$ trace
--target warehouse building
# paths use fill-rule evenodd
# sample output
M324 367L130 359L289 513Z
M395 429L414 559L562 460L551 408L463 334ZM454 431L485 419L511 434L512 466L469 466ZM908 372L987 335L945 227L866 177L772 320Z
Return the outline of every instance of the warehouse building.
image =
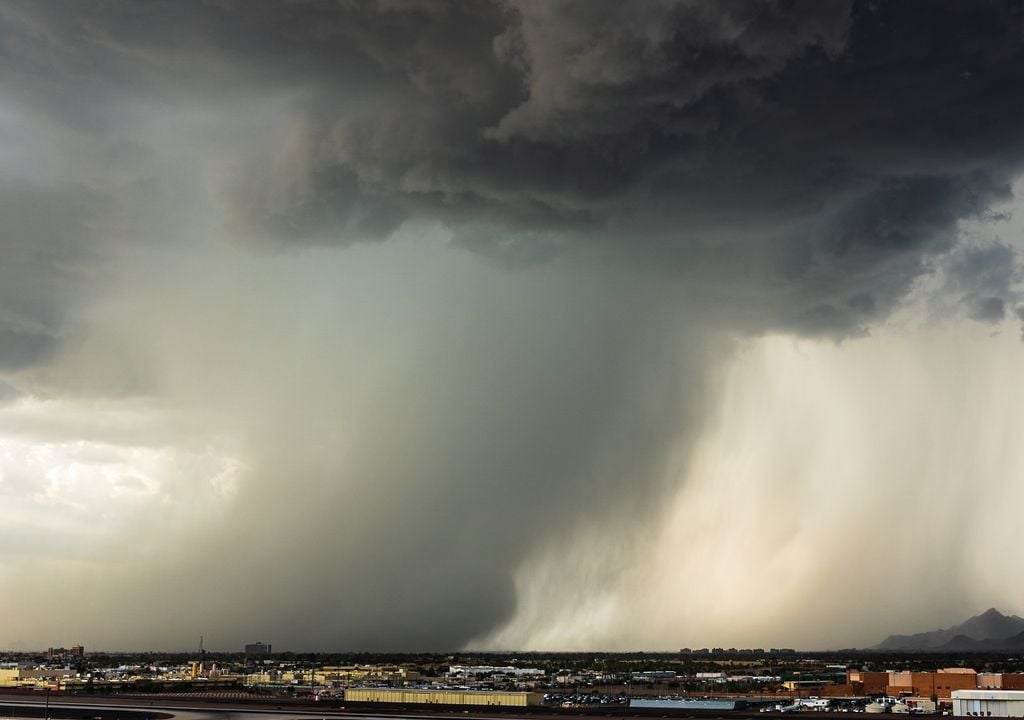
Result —
M977 675L974 670L966 668L947 668L932 672L890 671L887 695L897 697L904 695L927 697L935 696L941 699L950 698L952 692L959 690L975 690L978 686Z
M5 688L14 687L27 688L31 687L42 688L50 687L57 689L69 679L78 678L78 671L68 668L37 668L31 669L14 667L16 668L0 668L0 686Z
M540 705L543 701L543 693L492 691L482 691L447 689L408 689L386 688L349 688L344 691L344 701L349 702L412 704L460 705L517 707Z
M1024 717L1024 691L1002 690L956 690L952 691L953 715L959 717Z
M1020 673L979 673L977 677L977 685L978 689L1024 690L1024 674Z
M629 703L629 708L637 708L671 710L723 710L728 711L745 709L747 705L746 701L731 699L662 699L630 698Z

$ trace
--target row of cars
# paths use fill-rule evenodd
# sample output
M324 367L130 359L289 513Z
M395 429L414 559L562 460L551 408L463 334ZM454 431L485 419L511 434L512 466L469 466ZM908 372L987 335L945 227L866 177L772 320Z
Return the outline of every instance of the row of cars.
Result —
M586 693L546 693L544 697L544 705L560 707L583 707L599 705L627 705L628 698L624 695L617 695Z
M785 713L801 711L828 712L844 712L876 714L905 714L910 715L935 714L935 707L930 703L910 703L898 698L856 699L841 699L819 698L812 697L807 699L798 699L789 704L777 703L760 708L761 713Z

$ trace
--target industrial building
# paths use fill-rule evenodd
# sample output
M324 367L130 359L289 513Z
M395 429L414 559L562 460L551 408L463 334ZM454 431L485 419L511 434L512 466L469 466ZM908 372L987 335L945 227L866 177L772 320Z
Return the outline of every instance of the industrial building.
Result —
M59 689L68 679L78 678L78 671L68 668L0 668L0 687L11 687L30 688L30 687Z
M834 686L835 682L831 680L816 679L812 680L788 680L783 682L783 686L786 690L793 691L805 691L810 692L819 691L823 691L827 688Z
M985 689L1024 690L1024 674L1020 673L979 673L977 676L977 689Z
M449 675L457 675L478 677L484 675L502 675L514 677L525 677L529 676L542 677L547 673L542 669L538 668L526 668L514 666L490 666L478 665L474 666L456 665L449 666Z
M956 690L952 691L953 715L960 717L1024 717L1024 691L976 689L972 690Z
M853 669L848 670L845 685L837 686L836 693L843 695L886 695L892 697L913 697L949 699L956 690L971 690L982 687L1009 689L1024 688L1024 675L991 673L979 674L968 668L945 668L932 672L900 671L870 672Z
M407 689L385 688L349 688L344 691L344 701L350 702L409 704L465 705L486 706L519 707L539 705L543 703L543 694L528 692L482 691L447 689Z
M730 699L661 699L631 698L629 702L629 708L639 708L673 710L720 710L727 711L745 709L747 705L746 701Z

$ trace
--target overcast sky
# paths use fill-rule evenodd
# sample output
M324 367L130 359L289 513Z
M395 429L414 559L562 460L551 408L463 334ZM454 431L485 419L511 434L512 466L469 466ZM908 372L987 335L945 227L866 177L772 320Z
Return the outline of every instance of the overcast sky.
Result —
M1024 312L1020 260L1024 239L1024 9L1020 2L426 1L309 2L0 0L0 648L129 649L239 648L259 639L279 650L652 649L711 646L827 648L872 645L888 634L948 626L990 606L1021 613L1024 573L1015 557L1024 491Z

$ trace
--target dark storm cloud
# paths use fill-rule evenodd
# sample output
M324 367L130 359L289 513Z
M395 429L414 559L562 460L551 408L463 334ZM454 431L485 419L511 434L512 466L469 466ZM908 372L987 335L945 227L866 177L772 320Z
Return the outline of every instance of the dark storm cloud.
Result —
M514 571L542 551L556 553L589 526L629 530L606 540L612 555L650 538L637 526L657 526L673 451L685 455L704 419L721 336L782 330L811 335L855 336L889 313L924 272L948 260L948 289L980 321L997 322L1016 301L1015 254L1006 246L957 250L959 221L988 218L1024 162L1024 48L1020 2L1003 2L446 2L383 0L376 2L0 2L0 99L68 147L90 149L73 163L77 180L41 186L19 177L1 190L0 369L26 368L58 350L79 301L100 286L111 244L179 242L193 210L215 195L235 238L262 247L338 246L393 237L402 227L444 225L455 244L506 266L536 266L506 287L476 266L457 293L402 293L418 272L403 266L377 295L349 296L318 316L302 303L274 322L274 305L304 294L306 277L291 277L279 294L271 271L232 272L204 254L163 286L162 267L131 287L142 326L115 338L144 349L125 360L101 346L96 365L121 379L134 371L190 403L224 403L211 424L237 422L251 469L227 517L194 535L167 562L125 564L125 584L89 577L90 598L131 615L198 587L233 587L238 594L173 604L173 629L214 621L239 637L261 623L307 647L453 647L486 635L515 613ZM176 177L164 158L189 152L198 158ZM389 302L415 310L425 308L388 328ZM189 305L208 258L207 295ZM250 562L227 563L211 549L230 548ZM334 316L366 325L349 339ZM124 637L152 623L141 616L124 624ZM252 569L271 566L274 583Z
M980 216L992 202L1005 198L1024 151L1024 59L1019 2L934 3L489 3L377 2L351 6L320 3L186 3L13 5L6 12L6 81L72 125L95 115L116 117L118 103L147 96L202 96L290 89L296 93L293 128L261 157L257 150L227 194L235 229L242 235L333 244L388 235L407 218L434 217L450 225L460 243L517 264L580 248L714 270L716 283L758 283L780 315L762 320L782 327L853 331L891 308L931 255L949 249L958 219ZM743 265L764 255L781 276L751 278ZM818 278L828 278L828 296L815 297Z
M983 215L990 201L1006 197L1006 189L994 186L986 175L962 177L915 177L887 179L867 193L843 204L835 213L821 213L809 225L779 240L779 263L775 279L788 302L781 308L792 307L796 314L783 318L783 324L814 335L836 329L852 331L893 307L906 292L912 281L926 271L925 258L952 249L958 240L957 220ZM1007 250L994 261L1008 263L1002 272L994 268L991 277L1003 280L1003 293L1014 272L1013 251Z
M75 186L43 187L26 183L6 183L0 186L0 246L4 255L0 267L0 370L19 370L43 362L53 352L65 328L70 299L81 292L93 278L102 244L95 235L93 224L104 209L95 194L87 188Z
M814 332L855 332L891 309L933 256L953 246L958 220L983 216L990 204L1005 198L1024 151L1024 61L1019 3L923 4L815 3L594 3L456 4L383 2L346 8L321 4L222 6L144 6L133 13L101 12L83 19L91 42L76 41L94 64L116 63L116 53L141 58L146 72L117 69L141 90L208 92L203 80L178 77L178 68L201 60L212 78L235 77L240 88L298 89L292 133L251 163L227 194L238 234L327 244L387 236L406 219L432 217L450 225L459 243L515 265L588 249L681 270L694 267L714 283L758 288L763 296L758 324ZM779 274L748 272L752 258Z
M1005 244L993 244L986 246L965 246L951 255L945 267L946 285L950 293L961 300L970 317L981 322L998 323L1005 319L1008 307L1016 303L1019 296L1017 288L1020 278L1020 270L1014 250Z

